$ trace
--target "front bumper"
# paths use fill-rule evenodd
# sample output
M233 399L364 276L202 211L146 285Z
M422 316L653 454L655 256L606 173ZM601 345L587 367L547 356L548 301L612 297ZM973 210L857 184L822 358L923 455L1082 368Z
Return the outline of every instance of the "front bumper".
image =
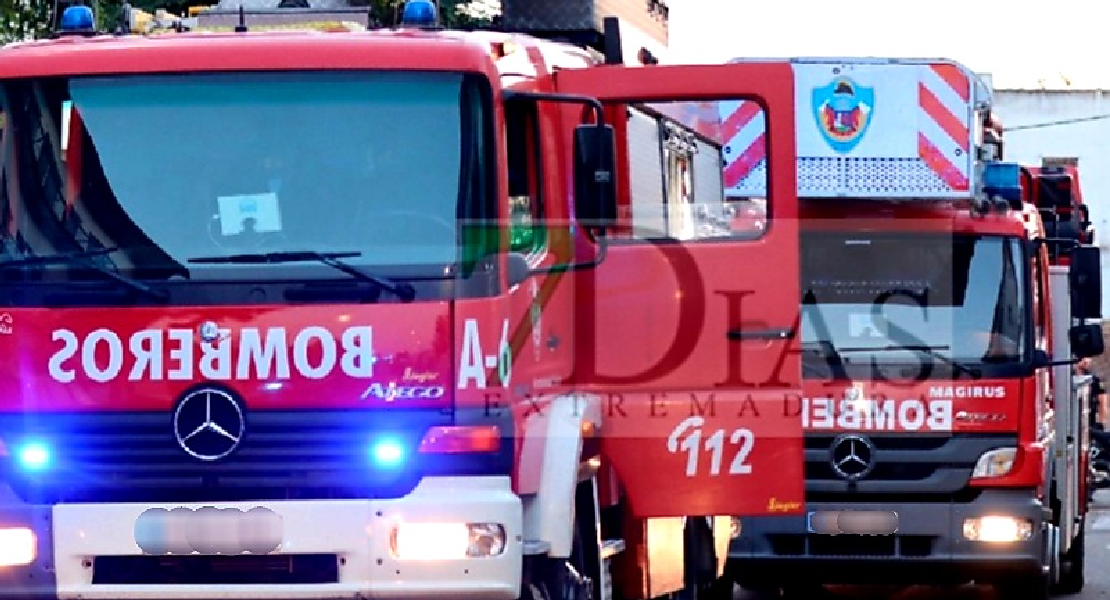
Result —
M522 508L508 477L429 477L403 498L379 501L279 501L184 505L118 504L62 504L51 507L17 504L9 497L0 497L0 528L32 528L37 542L37 557L30 566L0 568L0 598L99 599L233 599L442 598L512 600L519 597L522 563ZM332 574L308 583L256 583L247 572L245 583L204 583L213 571L208 566L204 577L190 578L187 571L183 583L121 583L117 572L112 583L99 583L111 561L140 565L132 558L144 555L136 538L136 522L147 510L212 507L246 512L261 506L280 517L279 548L262 557L241 554L224 558L225 564L240 560L263 558L271 563L264 568L273 570L275 557L310 557L317 564L329 561ZM496 556L426 560L399 560L393 553L392 531L398 522L497 523L504 528L505 549ZM190 533L169 528L159 535L177 539ZM191 540L204 537L193 530ZM217 524L216 537L224 539Z
M807 503L808 511L875 510L897 512L899 517L898 532L892 535L824 535L807 532L806 516L745 518L740 520L740 535L731 542L727 569L730 577L747 587L806 582L836 584L873 583L907 584L961 583L973 580L986 583L1015 576L1039 573L1041 569L1043 541L1040 529L1044 514L1041 503L1026 491L985 490L976 500L968 503ZM1002 543L971 541L964 537L963 526L965 518L1001 515L1027 519L1034 524L1032 538L1023 541Z

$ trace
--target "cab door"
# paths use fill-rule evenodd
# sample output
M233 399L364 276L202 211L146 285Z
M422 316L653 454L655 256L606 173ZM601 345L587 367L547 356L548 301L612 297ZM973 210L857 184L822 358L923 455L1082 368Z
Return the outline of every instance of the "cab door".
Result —
M603 452L635 517L797 514L804 509L802 430L799 415L801 364L795 341L800 303L796 183L794 75L786 61L704 66L608 66L556 72L557 91L601 99L617 136L619 230L610 238L601 265L583 273L578 285L575 384L604 397Z

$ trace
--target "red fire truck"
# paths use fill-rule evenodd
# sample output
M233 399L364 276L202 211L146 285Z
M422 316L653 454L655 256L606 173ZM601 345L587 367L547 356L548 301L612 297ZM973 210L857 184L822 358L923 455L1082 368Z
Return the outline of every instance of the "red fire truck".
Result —
M1078 166L1071 162L1060 163L1046 158L1040 166L1023 166L1021 173L1021 181L1023 192L1028 201L1036 206L1042 219L1048 237L1061 237L1079 240L1082 244L1095 244L1095 236L1087 206L1084 201L1081 189ZM1070 254L1055 245L1050 245L1050 258L1054 264L1067 265Z
M1101 317L1099 254L1071 224L1067 178L1003 162L987 90L970 71L955 62L924 60L795 60L799 196L801 200L801 343L804 393L787 409L801 418L806 432L806 515L739 518L739 534L730 547L729 573L743 586L812 588L825 583L997 583L1005 598L1045 598L1052 588L1074 592L1083 587L1085 491L1086 390L1072 387L1072 363L1102 352L1101 330L1084 320ZM740 179L737 194L760 195L763 189ZM1023 193L1022 177L1044 191L1040 195ZM755 122L747 139L764 130Z
M0 165L0 451L0 598L610 598L649 598L691 588L703 596L731 590L719 580L736 515L803 514L802 433L798 418L780 411L782 394L801 394L801 357L791 351L798 293L793 69L786 61L706 66L635 65L625 59L617 20L596 18L574 26L595 48L496 31L439 31L432 2L409 0L398 27L351 31L352 12L297 8L200 11L187 19L125 11L115 33L97 33L89 7L59 5L57 36L0 49L0 100L6 120ZM668 116L680 102L754 100L768 111L765 228L743 237L702 225L726 214L721 169L726 149ZM531 28L563 36L568 28L537 20ZM697 226L673 230L674 219L697 217ZM505 2L506 19L528 8ZM659 203L636 202L642 187ZM643 225L655 211L663 226Z

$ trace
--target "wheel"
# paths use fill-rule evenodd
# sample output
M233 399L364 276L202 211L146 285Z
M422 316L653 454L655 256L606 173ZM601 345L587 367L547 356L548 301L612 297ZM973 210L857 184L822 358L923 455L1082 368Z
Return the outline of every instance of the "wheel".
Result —
M692 600L732 600L736 586L731 574L727 570L721 575L717 574L718 558L714 540L714 528L707 518L687 517L683 533L685 546L684 550L687 588L679 592L680 597Z
M1076 594L1082 591L1085 585L1085 519L1080 527L1079 531L1070 548L1062 557L1061 564L1061 570L1059 580L1053 591L1059 594Z

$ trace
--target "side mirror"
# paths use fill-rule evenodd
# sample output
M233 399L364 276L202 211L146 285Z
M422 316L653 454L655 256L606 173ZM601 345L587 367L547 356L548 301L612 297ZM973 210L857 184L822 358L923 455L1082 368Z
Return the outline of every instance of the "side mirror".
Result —
M1077 359L1069 359L1057 361L1053 361L1046 351L1039 349L1035 349L1033 353L1033 368L1038 369L1048 367L1071 365L1074 365L1077 361Z
M615 225L617 216L616 197L616 185L614 169L616 155L615 144L615 135L611 126L606 125L584 124L575 128L574 151L575 215L578 222L590 229L608 229Z
M1104 351L1104 343L1101 325L1097 324L1074 325L1069 331L1069 339L1073 355L1080 359L1089 357L1100 356Z
M1101 307L1102 303L1100 249L1096 246L1077 246L1071 251L1069 273L1072 317L1079 319L1102 319Z
M531 269L524 255L514 252L507 254L506 263L506 271L508 283L508 287L512 288L524 282L531 274Z
M1040 349L1034 349L1033 354L1033 367L1038 369L1052 365L1052 361L1047 352Z

